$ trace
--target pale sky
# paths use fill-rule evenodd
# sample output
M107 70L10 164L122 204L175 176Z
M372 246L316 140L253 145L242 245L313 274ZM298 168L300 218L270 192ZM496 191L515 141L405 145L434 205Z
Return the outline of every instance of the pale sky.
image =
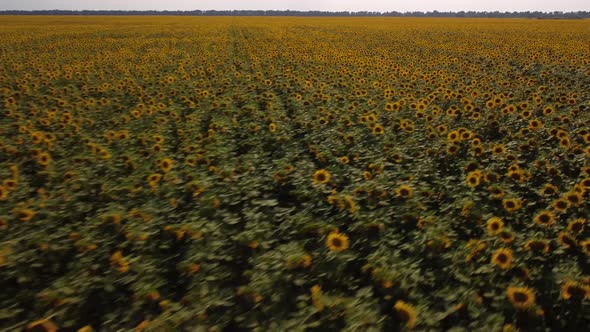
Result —
M0 0L0 10L48 10L52 9L75 10L93 9L100 10L203 10L213 9L218 10L244 9L261 10L293 10L350 11L396 11L400 12L413 11L462 11L534 11L590 11L590 0L565 0L561 1L549 0L492 0L488 1L460 0L418 0L414 1L394 0L297 0L283 1L261 0L242 1L238 0L84 0Z

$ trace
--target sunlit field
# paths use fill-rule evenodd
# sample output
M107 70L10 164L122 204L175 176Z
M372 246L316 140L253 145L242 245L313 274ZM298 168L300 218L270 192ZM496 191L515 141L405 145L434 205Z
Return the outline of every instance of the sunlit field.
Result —
M584 331L590 324L590 20L495 19L150 17L2 17L0 21L0 331L404 331Z

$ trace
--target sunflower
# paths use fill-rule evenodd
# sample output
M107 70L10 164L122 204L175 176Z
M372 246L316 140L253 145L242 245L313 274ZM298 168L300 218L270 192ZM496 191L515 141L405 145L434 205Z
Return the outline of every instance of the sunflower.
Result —
M536 119L529 121L529 127L531 130L540 128L542 126L542 122Z
M401 300L399 300L394 304L394 309L397 313L398 317L401 321L406 323L407 328L411 329L415 326L416 322L416 310L412 305Z
M529 240L525 243L524 248L528 251L532 251L536 253L544 253L544 254L549 252L549 246L548 241L539 239L539 240L535 239L533 240Z
M516 308L522 310L527 309L531 307L535 304L535 295L532 289L525 287L519 287L509 286L506 294L508 299L512 304Z
M504 223L502 219L498 217L493 217L489 219L488 219L486 228L489 234L494 235L498 234L503 229L504 225Z
M277 128L277 125L274 123L270 123L268 127L270 132L272 133L276 132Z
M554 111L553 107L549 106L548 106L543 109L543 115L547 116L551 115Z
M567 230L575 234L580 234L584 230L584 226L586 222L586 220L582 218L579 218L572 221L568 224Z
M508 172L508 177L509 177L515 181L520 183L524 182L525 178L525 175L523 171L519 169L520 170L512 171Z
M469 173L468 174L466 180L467 185L472 188L473 188L477 187L480 183L481 176L481 172L479 171L473 171Z
M572 206L578 206L582 203L583 199L581 194L577 192L573 191L565 194L564 197Z
M585 253L585 254L590 256L590 238L587 238L579 243L582 249Z
M492 148L492 152L494 155L498 155L502 154L506 152L506 148L503 145L499 144L497 145L496 145Z
M317 170L313 175L313 179L314 183L325 184L327 184L330 180L331 175L328 171L324 169L319 169L321 170Z
M321 287L318 285L314 285L314 286L310 288L311 297L313 305L315 306L318 311L322 311L324 309L324 305L321 301Z
M566 211L569 207L570 205L568 201L564 199L557 199L559 200L555 200L552 205L553 209L558 212L562 212Z
M577 282L571 280L567 280L561 287L561 297L565 300L575 299L578 300L586 299L590 299L590 287Z
M378 124L374 126L372 130L372 133L376 135L383 135L384 133L384 129L382 125Z
M349 246L349 237L344 234L340 233L337 231L332 231L328 236L326 242L326 246L333 252L340 252L348 248Z
M509 249L505 248L501 248L497 250L496 250L492 256L491 263L498 266L502 269L505 270L510 267L513 258L512 251Z
M458 145L451 143L453 144L448 145L448 146L446 150L447 154L452 155L456 153L458 151L459 147Z
M350 160L348 156L342 156L344 157L340 157L339 160L342 164L347 164L351 161Z
M350 213L355 213L358 209L355 202L353 197L349 195L345 195L344 198L344 200L346 207Z
M555 223L555 216L552 212L547 210L544 210L540 212L534 217L534 222L540 225L547 226L549 226Z
M563 245L569 248L572 248L576 246L576 240L570 235L566 232L563 231L559 233L558 238L559 242Z
M410 186L406 185L401 185L396 191L396 193L397 197L406 198L411 198L413 194L413 190Z
M494 186L492 186L488 187L488 191L492 196L493 198L498 199L502 199L504 196L504 190L500 187L496 185Z
M484 175L484 181L489 183L490 182L494 182L498 181L500 177L497 173L491 172L486 172Z
M551 196L555 195L558 191L558 188L554 185L548 183L544 185L540 192L542 196Z
M8 190L2 186L0 186L0 201L2 201L8 199Z
M449 141L453 143L458 142L460 139L460 134L456 131L452 131L448 133L447 137L448 141Z
M148 176L147 179L150 184L157 184L160 180L162 176L162 175L158 173L155 173Z
M37 158L37 163L40 165L45 167L48 166L51 161L51 157L48 153L44 152L40 152Z
M521 199L507 198L502 201L503 206L507 212L513 212L521 208L522 206L522 201Z
M159 162L159 166L163 173L167 173L172 169L174 162L169 158L164 158Z
M505 243L505 244L509 244L513 242L515 238L515 235L511 232L507 230L503 230L499 232L498 235L501 241Z
M32 211L34 210L23 208L25 209L19 209L14 211L16 217L20 220L24 222L30 221L37 213L38 212Z

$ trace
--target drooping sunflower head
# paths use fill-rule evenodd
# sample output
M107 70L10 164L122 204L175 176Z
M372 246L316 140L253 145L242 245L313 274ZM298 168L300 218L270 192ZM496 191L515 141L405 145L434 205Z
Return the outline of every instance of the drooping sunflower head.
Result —
M516 309L525 310L532 307L535 303L535 295L533 290L527 287L519 287L509 286L506 294L508 299Z
M394 308L400 321L405 323L407 328L411 329L415 326L417 317L415 308L412 305L401 300L399 300L395 303Z
M349 240L348 236L337 231L332 231L328 236L326 242L326 247L333 252L340 252L347 249L349 246Z
M324 169L319 169L321 170L317 170L313 175L313 179L314 183L321 184L327 184L330 180L331 175L328 171Z

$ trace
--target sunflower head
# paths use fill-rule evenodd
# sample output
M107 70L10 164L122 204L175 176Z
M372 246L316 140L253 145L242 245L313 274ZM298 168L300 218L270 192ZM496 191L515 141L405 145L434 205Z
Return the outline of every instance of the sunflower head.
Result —
M494 199L502 199L504 196L504 190L499 186L495 185L487 187L488 191Z
M488 233L492 235L495 235L502 231L503 227L504 227L504 223L502 219L497 217L493 217L489 219L488 219L486 228L487 228Z
M410 304L400 300L399 300L394 304L394 309L396 312L398 317L401 321L405 323L407 328L411 329L415 326L416 322L416 317L417 317L415 308Z
M516 309L523 310L531 308L535 303L535 295L532 289L525 287L519 287L509 286L506 294L508 299Z
M563 231L559 233L558 238L560 243L564 246L570 248L576 247L577 244L575 238L574 238L569 234L566 232Z
M14 211L15 214L18 219L25 222L28 221L29 221L38 213L35 211L30 209L24 208L23 209L19 209Z
M590 238L587 238L579 243L582 249L586 255L590 256Z
M513 255L511 250L506 248L501 248L497 250L496 250L494 254L492 256L491 263L494 265L498 266L502 269L505 270L509 268L512 262Z
M586 220L582 218L579 218L572 221L568 224L567 230L572 233L575 234L579 234L583 232L586 221Z
M384 127L382 125L378 124L372 128L372 133L376 135L383 135L384 133Z
M0 201L8 199L8 190L2 186L0 186Z
M469 187L473 188L477 187L480 183L481 177L481 172L479 171L472 171L467 175L466 180L466 182Z
M571 280L567 280L561 287L561 297L566 300L575 300L590 299L590 286L585 285Z
M313 179L314 183L319 184L327 184L330 180L331 175L328 171L324 169L319 169L321 170L317 170L313 175Z
M539 212L534 218L534 222L540 225L546 226L546 227L551 225L556 222L555 221L555 216L551 211L546 210Z
M564 197L568 202L569 204L573 206L577 206L581 204L583 202L583 198L581 194L575 191L571 191L573 192L568 192L568 193L564 195Z
M406 185L402 185L396 190L396 194L398 197L405 198L411 198L413 194L413 190L410 186Z
M534 240L530 240L525 243L525 250L528 250L537 253L545 253L549 252L549 245L547 241L542 239L532 239Z
M558 189L556 186L549 183L546 183L541 190L541 194L544 196L551 196L555 195L558 191Z
M515 238L515 235L511 232L507 230L503 230L499 232L498 235L501 241L507 244L509 244L513 242Z
M521 208L522 206L522 200L513 198L507 198L502 201L504 207L507 212L513 212Z
M558 212L563 212L567 210L569 208L570 204L567 199L557 199L559 200L555 200L552 205L553 209Z
M160 169L161 169L163 173L168 173L172 168L174 163L172 159L168 158L163 158L159 163Z
M162 175L158 173L155 173L148 176L147 179L150 184L156 184L161 180L162 176Z
M337 231L332 231L328 236L326 242L326 247L333 252L340 252L348 248L349 246L349 240L348 236Z

